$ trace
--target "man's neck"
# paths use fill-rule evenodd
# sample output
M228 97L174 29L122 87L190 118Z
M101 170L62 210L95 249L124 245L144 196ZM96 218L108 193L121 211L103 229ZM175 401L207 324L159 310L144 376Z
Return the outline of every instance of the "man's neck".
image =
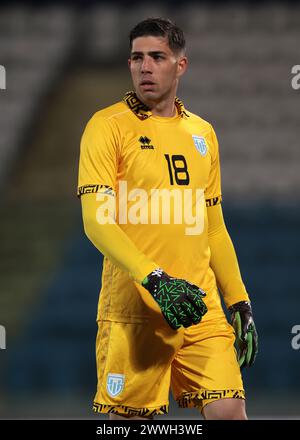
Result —
M154 116L167 117L173 117L175 116L177 112L175 104L175 97L171 102L165 103L167 102L161 102L151 108L150 109L152 113Z
M164 100L158 102L152 101L139 98L149 109L154 116L167 117L174 117L177 113L177 111L175 103L175 95Z

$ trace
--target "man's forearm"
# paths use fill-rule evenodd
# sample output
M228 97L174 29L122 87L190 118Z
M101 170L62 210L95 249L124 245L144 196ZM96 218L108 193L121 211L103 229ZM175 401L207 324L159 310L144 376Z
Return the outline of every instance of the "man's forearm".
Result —
M209 245L211 252L210 266L212 267L216 277L218 286L222 292L226 306L228 307L240 301L249 301L249 297L242 279L237 258L233 244L225 225L221 205L217 205L212 207L208 207L209 241Z
M116 223L110 224L111 223L100 224L97 220L97 211L99 204L95 194L86 194L81 197L83 223L85 232L87 236L94 245L101 253L112 261L115 265L128 272L134 280L141 284L146 276L159 266L150 260L141 252L137 249L135 245L124 232Z

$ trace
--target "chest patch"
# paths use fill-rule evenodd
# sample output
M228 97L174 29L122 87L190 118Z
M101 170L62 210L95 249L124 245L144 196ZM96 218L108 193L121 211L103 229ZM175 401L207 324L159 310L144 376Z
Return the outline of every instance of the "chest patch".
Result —
M194 143L195 146L198 152L203 156L205 156L207 153L207 147L206 143L205 138L200 136L194 135L192 135L192 136Z

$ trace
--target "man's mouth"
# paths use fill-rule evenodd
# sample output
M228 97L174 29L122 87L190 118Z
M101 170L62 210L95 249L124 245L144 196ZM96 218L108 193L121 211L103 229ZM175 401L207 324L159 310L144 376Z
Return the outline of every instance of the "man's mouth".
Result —
M141 81L140 84L142 86L150 86L155 84L155 83L149 80L143 80L145 81Z

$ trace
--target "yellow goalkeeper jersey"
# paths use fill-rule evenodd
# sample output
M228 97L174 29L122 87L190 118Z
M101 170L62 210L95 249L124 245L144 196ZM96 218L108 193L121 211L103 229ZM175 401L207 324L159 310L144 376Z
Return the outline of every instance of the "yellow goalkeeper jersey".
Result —
M210 252L208 240L207 207L221 203L220 163L217 138L211 124L187 110L177 97L175 101L177 112L175 117L160 117L153 115L137 97L134 92L128 92L123 100L95 113L88 123L82 137L79 170L78 195L83 197L89 193L107 194L107 198L113 200L115 221L137 247L141 251L171 276L185 279L199 286L207 292L206 302L208 309L219 313L221 306L214 274L210 266ZM132 322L148 318L150 309L158 310L148 292L124 271L105 258L103 266L98 318ZM107 207L107 199L103 200L103 206ZM105 208L102 212L105 218ZM111 245L118 246L117 242Z

